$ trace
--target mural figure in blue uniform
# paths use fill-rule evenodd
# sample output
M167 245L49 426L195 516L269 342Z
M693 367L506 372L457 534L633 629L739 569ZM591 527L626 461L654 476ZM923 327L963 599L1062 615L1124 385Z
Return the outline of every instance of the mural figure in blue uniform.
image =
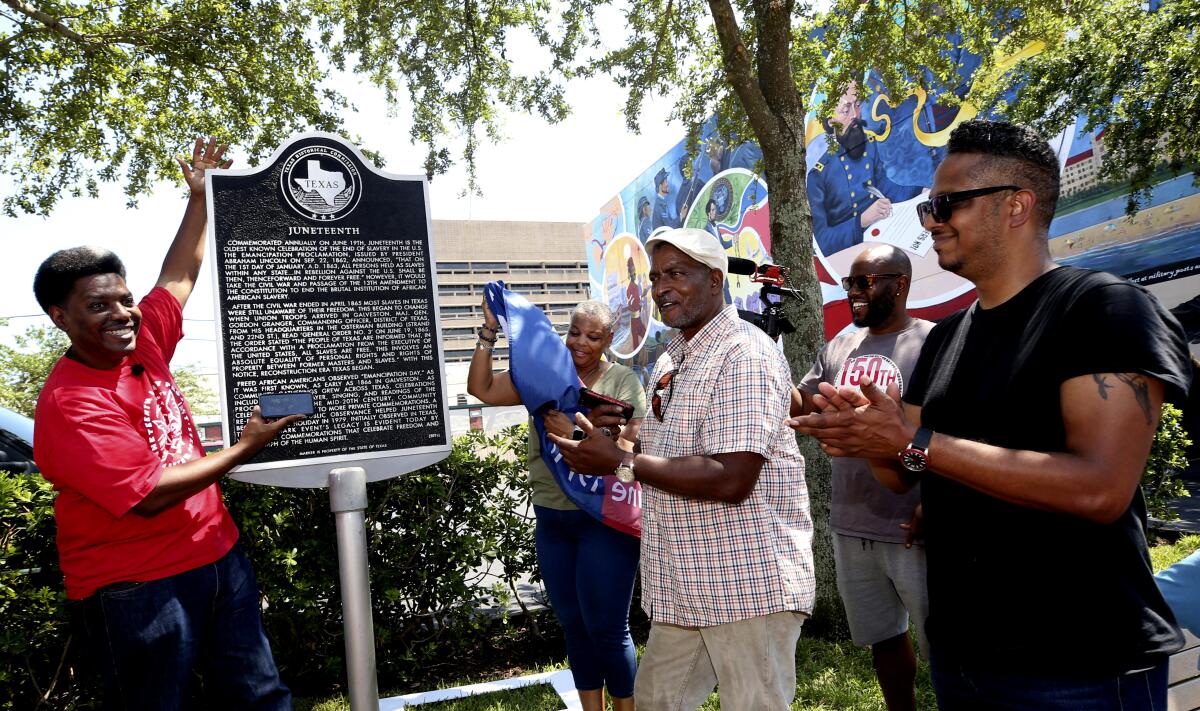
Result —
M682 179L676 198L676 217L680 225L685 220L693 203L699 195L705 182L700 179L694 166L692 172L692 177L688 177L686 172L690 158L686 154L679 159L678 166Z
M670 206L668 200L669 188L668 171L664 168L659 170L655 177L656 193L652 216L652 229L657 229L664 226L674 228L679 225L670 213Z
M637 208L637 233L640 240L644 243L649 237L652 231L650 211L650 200L646 197L642 197L638 199Z
M826 127L834 137L825 153L809 172L807 185L812 211L814 235L823 254L827 256L862 242L864 231L871 225L890 216L893 203L910 199L921 193L923 187L898 185L888 177L874 138L866 133L857 94L857 88L853 83L838 102L831 121L826 121Z

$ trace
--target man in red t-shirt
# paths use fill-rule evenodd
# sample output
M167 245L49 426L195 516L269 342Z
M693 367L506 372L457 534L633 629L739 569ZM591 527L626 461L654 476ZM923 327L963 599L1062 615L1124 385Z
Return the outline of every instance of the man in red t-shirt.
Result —
M56 490L57 541L74 623L104 681L106 708L171 709L182 706L199 674L209 707L291 709L290 693L280 680L261 623L259 597L253 571L237 544L238 531L221 499L217 480L259 451L298 416L266 422L256 408L236 445L206 458L186 402L168 367L182 333L182 309L193 289L203 256L206 216L204 173L231 163L222 159L226 147L197 139L190 164L179 161L191 194L181 225L167 253L155 288L138 304L125 284L125 268L115 253L89 246L55 252L40 266L33 286L39 303L72 344L53 369L38 399L35 424L34 459Z

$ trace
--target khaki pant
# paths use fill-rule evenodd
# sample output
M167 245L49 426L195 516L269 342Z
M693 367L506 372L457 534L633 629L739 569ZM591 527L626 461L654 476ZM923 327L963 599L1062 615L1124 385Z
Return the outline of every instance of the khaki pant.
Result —
M786 711L795 695L796 647L806 615L795 612L780 612L733 623L703 628L693 628L654 623L635 680L635 700L639 711L695 711L705 700L718 683L723 711Z

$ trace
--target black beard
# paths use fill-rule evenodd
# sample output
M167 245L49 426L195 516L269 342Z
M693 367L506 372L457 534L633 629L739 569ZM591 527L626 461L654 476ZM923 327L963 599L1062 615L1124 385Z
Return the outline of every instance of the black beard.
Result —
M843 132L835 134L838 142L852 159L858 160L866 153L867 137L865 131L865 121L858 119L851 122L849 126L845 128Z
M889 291L880 294L867 302L867 310L861 319L854 317L852 310L852 322L856 327L869 328L880 325L890 318L895 309L896 294Z

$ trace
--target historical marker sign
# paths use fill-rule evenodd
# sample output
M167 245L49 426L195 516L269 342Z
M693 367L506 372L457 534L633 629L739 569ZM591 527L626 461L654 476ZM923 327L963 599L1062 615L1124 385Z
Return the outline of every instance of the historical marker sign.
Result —
M215 271L225 445L235 443L261 394L311 392L316 413L288 430L234 474L237 479L280 486L323 487L332 468L350 465L364 467L371 482L395 476L443 459L451 448L426 184L425 178L388 175L368 164L356 147L333 135L312 133L296 137L277 150L265 167L208 173L209 252Z

